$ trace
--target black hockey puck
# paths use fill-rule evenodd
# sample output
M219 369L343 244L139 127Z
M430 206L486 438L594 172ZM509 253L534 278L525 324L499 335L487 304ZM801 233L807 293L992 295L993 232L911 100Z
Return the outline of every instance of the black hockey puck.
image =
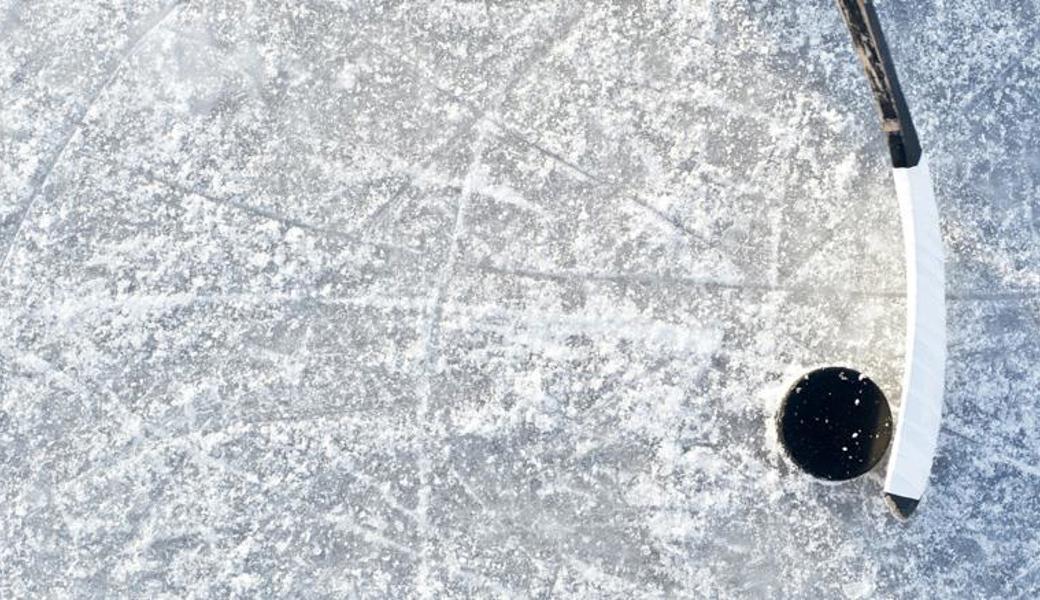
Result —
M797 380L786 393L777 416L779 439L787 454L798 467L818 478L831 481L842 481L855 478L871 470L883 457L891 440L892 430L892 419L887 399L875 383L852 368L828 367L811 371Z

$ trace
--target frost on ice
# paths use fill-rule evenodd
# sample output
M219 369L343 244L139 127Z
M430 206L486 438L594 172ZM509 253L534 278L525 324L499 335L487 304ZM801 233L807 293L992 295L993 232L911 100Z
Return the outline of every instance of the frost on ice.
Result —
M898 211L865 83L832 2L702 1L671 3L325 2L297 4L180 1L74 2L0 2L0 596L726 597L1033 596L1040 585L1036 457L1040 290L1037 6L1031 3L891 0L878 5L935 177L948 259L950 305L947 417L931 488L913 522L900 526L886 515L878 473L835 488L817 485L782 461L767 423L789 377L823 364L850 364L898 399L905 305Z

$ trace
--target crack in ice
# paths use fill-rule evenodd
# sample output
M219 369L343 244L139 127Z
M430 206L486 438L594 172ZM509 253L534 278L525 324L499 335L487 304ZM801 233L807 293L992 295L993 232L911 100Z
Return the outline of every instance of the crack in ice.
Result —
M32 191L17 214L17 224L7 244L0 262L0 273L2 273L14 249L18 237L30 215L33 208L45 185L55 168L60 162L72 140L79 131L93 107L107 89L112 85L121 69L135 53L145 38L162 24L172 14L177 6L184 4L187 0L175 0L164 8L158 11L141 33L126 45L124 50L105 76L100 86L91 93L81 109L75 112L70 125L66 126L63 139L56 150L38 173L33 176Z

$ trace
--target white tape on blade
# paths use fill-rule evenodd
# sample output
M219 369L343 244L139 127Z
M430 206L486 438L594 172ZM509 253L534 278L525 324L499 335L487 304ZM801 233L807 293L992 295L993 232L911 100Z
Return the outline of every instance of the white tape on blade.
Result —
M937 208L926 157L917 166L909 169L894 168L895 184L900 204L906 257L907 297L907 328L905 366L902 395L895 438L888 464L884 492L912 499L920 499L926 488L936 450L941 422L945 378L946 330L944 255Z

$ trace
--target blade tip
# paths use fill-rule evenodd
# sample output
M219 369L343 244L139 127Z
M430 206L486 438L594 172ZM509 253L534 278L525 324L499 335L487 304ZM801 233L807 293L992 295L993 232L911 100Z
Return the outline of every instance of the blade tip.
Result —
M915 511L919 503L919 500L905 497L894 494L885 493L885 500L894 516L901 521L907 521Z

